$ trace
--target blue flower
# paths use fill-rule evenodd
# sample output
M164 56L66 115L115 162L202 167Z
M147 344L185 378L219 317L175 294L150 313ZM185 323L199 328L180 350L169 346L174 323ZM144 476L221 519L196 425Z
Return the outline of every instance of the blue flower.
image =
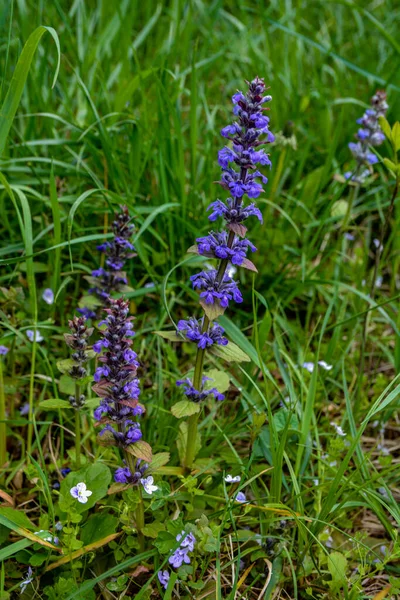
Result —
M3 356L7 354L9 352L9 348L3 345L0 345L0 356L3 355Z
M252 252L256 252L256 247L247 239L240 240L236 237L230 247L228 244L228 235L226 231L218 232L219 233L210 232L209 235L201 238L197 238L198 249L200 254L219 259L229 259L234 264L240 266L246 257L247 249L250 248Z
M160 584L164 587L165 591L167 589L170 577L170 575L168 571L166 570L162 571L159 571L158 574L158 578L160 582Z
M379 162L378 158L374 153L369 150L370 146L379 146L384 141L385 137L379 125L379 116L385 116L388 106L386 99L386 93L378 90L371 100L372 108L366 110L364 115L356 122L362 126L358 130L356 136L357 142L352 142L348 145L351 152L357 163L357 166L354 173L350 171L345 173L345 178L359 184L363 184L372 171L371 166ZM366 165L370 167L361 171L361 165Z
M183 386L184 392L187 397L192 401L197 403L205 400L208 396L212 395L218 401L224 400L225 396L219 392L216 388L206 389L204 387L205 382L210 380L210 378L203 376L202 381L202 389L198 390L194 387L192 381L188 378L183 379L176 382L177 386Z
M232 299L237 303L241 303L243 300L241 293L235 281L231 279L228 275L224 275L221 282L218 281L217 272L214 268L208 271L203 271L190 277L194 289L201 289L200 298L204 299L206 304L218 304L223 308L227 307Z
M224 329L217 323L213 322L208 326L207 331L202 332L203 324L203 319L196 319L192 317L186 320L180 320L178 323L178 330L186 333L186 337L191 341L196 342L199 348L204 348L214 345L212 344L225 345L229 344L227 338L223 337Z

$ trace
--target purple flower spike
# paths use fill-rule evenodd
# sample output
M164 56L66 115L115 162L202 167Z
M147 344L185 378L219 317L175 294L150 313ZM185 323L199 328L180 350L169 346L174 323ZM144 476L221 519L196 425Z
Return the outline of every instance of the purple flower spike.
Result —
M218 401L224 400L225 396L219 392L216 388L204 389L204 383L210 379L207 377L202 377L202 389L198 390L194 387L192 381L188 378L183 379L176 382L177 386L183 386L184 392L187 397L192 401L197 403L202 401L206 399L210 395L214 397Z
M187 320L180 320L178 323L178 330L185 333L188 340L196 342L199 348L205 348L214 344L223 345L229 344L227 338L223 337L224 329L218 324L214 322L208 328L208 330L203 332L203 319L198 320L192 317Z
M132 334L132 319L129 315L128 302L121 298L117 300L110 300L110 308L106 309L107 316L104 322L106 328L102 332L102 339L95 345L97 349L104 349L103 353L98 360L103 364L95 371L94 378L96 384L93 389L101 396L100 406L96 409L94 415L100 424L104 424L101 435L107 432L114 438L114 443L124 449L142 439L142 434L139 423L132 419L143 413L143 408L137 403L140 392L139 383L136 374L139 364L136 353L131 349L132 339L128 334ZM140 477L136 477L127 467L116 471L116 480L120 483L132 483L134 478L136 484L144 474L139 473Z
M241 293L235 281L225 274L220 283L218 281L217 276L217 272L214 268L208 271L203 271L190 277L194 289L198 289L201 290L200 296L206 304L218 304L223 308L228 307L229 303L232 299L237 303L241 303L243 300Z
M110 296L113 292L122 292L124 287L127 283L126 277L122 270L127 260L133 256L134 248L130 240L133 234L134 227L131 223L131 218L126 206L120 206L120 212L116 213L113 221L111 227L114 237L111 241L107 241L97 246L97 249L106 254L105 263L105 268L100 267L92 271L92 276L88 278L93 286L88 292L100 298L102 305L107 304ZM77 310L87 318L96 318L96 312L88 308L84 307Z
M226 231L216 233L212 232L207 236L197 239L199 254L220 259L227 259L234 264L240 266L246 257L247 250L249 247L252 252L256 252L256 248L249 240L245 239L241 240L236 237L231 246L228 246L228 235Z
M377 146L381 145L385 138L379 124L379 117L385 116L388 108L385 91L378 90L371 100L372 108L366 110L364 114L357 122L361 126L358 130L356 136L357 142L352 142L348 144L350 150L356 161L356 167L353 172L349 171L345 173L344 177L354 183L363 184L373 171L371 166L379 162L378 158L370 149L371 146ZM368 168L361 169L363 166Z

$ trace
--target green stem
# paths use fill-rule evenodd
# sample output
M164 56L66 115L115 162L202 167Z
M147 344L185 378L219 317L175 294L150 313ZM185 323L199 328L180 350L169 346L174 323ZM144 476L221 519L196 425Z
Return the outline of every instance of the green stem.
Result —
M397 178L386 217L382 227L379 239L379 245L376 251L375 260L369 296L372 301L374 299L376 288L376 282L383 250L383 244L392 215L396 198L398 193L400 180ZM361 390L364 379L365 357L365 351L367 338L368 324L371 312L372 311L367 311L364 317L362 335L358 373L357 387L355 396L354 411L355 419L359 410L361 399Z
M2 362L0 358L0 468L2 471L7 459L6 444L6 409L5 404L4 383L2 366ZM0 482L4 480L5 473L0 474Z
M76 464L76 468L80 470L81 464L81 422L79 409L75 409L75 444ZM79 406L80 396L80 385L75 381L75 395L77 406Z
M34 333L34 337L32 349L31 368L30 376L29 395L29 405L28 420L27 443L27 463L30 463L30 458L33 439L33 413L34 391L34 377L35 373L36 353L37 344L36 339L37 332L36 319L35 315Z
M144 550L145 545L144 540L143 529L145 525L144 510L144 506L141 487L138 485L139 502L136 509L135 515L136 525L138 533L138 539L141 553ZM126 451L124 451L125 459L128 466L132 475L136 470L135 459L133 455Z
M186 452L184 463L185 469L191 469L196 453L197 429L199 416L199 412L190 416L187 423L188 427L187 431ZM202 385L202 381L205 355L205 349L198 347L195 362L195 367L193 381L193 385L195 389L200 390ZM218 284L222 281L229 262L226 258L220 262L217 274L216 280ZM211 320L204 314L202 332L207 331ZM227 245L229 248L232 246L235 236L234 232L230 230L228 238Z

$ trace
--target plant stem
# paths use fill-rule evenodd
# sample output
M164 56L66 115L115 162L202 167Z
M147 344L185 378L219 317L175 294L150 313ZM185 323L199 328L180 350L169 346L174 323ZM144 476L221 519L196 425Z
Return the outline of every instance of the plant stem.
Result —
M383 251L383 242L386 236L389 225L393 212L395 200L397 196L400 182L397 177L396 182L391 198L390 203L385 220L382 226L379 239L379 245L376 250L374 267L369 295L371 300L373 301L376 289L376 284L381 258ZM367 338L368 324L371 311L367 311L364 317L362 335L360 354L360 359L358 371L358 377L354 408L354 416L356 417L359 410L361 398L361 391L364 378L365 358L365 351Z
M187 431L186 452L184 466L188 469L191 469L196 452L197 428L200 411L190 416L187 423L188 427ZM201 390L205 354L205 349L198 347L195 362L195 367L193 381L194 389ZM216 280L218 284L222 282L229 260L225 259L220 262L217 274ZM204 317L202 331L203 332L207 331L210 323L209 319L205 314ZM234 232L230 231L229 234L227 244L229 248L232 246L235 236Z
M80 413L79 409L75 409L75 444L76 462L76 466L78 470L81 466L81 458L80 460L81 452L81 424ZM75 381L75 395L77 406L79 406L80 396L80 385Z
M6 413L5 404L4 383L2 366L2 362L0 358L0 469L3 470L7 458L6 445ZM5 473L0 474L0 482L4 480Z
M138 487L139 501L135 514L136 525L138 532L138 539L140 547L140 551L144 551L145 546L144 541L143 529L145 525L144 512L144 506L141 487L139 483ZM132 474L136 472L135 459L131 453L124 451L126 462Z

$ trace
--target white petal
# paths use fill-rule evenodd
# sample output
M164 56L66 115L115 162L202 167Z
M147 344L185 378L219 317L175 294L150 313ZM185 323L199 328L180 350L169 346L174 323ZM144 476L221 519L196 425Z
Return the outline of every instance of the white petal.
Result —
M79 493L85 492L86 488L86 484L83 482L81 482L77 484L76 487Z

